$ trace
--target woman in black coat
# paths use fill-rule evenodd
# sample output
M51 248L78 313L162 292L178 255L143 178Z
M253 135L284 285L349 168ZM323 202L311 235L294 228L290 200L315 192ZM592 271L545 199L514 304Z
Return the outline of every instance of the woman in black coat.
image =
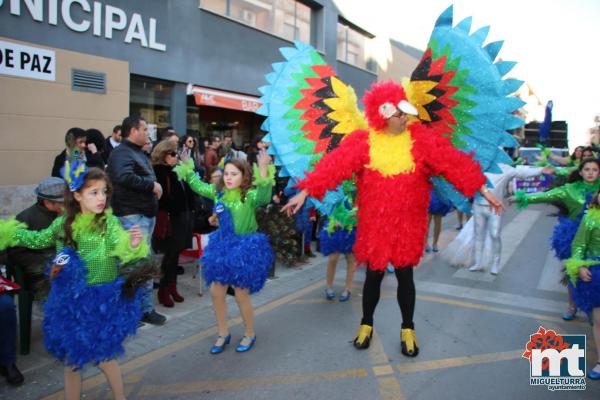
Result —
M177 162L177 143L170 141L163 141L158 143L152 152L151 158L157 181L162 187L163 194L159 201L159 208L153 238L153 246L155 251L165 253L161 265L162 274L158 294L159 302L166 307L174 307L174 302L183 302L184 298L177 292L177 270L179 254L184 248L191 247L192 227L193 222L192 203L193 195L186 183L180 181L173 169Z

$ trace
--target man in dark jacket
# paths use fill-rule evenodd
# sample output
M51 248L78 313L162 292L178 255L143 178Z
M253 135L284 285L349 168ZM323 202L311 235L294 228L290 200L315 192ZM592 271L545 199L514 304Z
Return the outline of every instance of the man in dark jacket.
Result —
M87 145L87 136L86 131L80 128L74 127L68 130L65 136L65 140L66 148L58 155L55 158L52 170L51 176L55 177L62 178L60 171L63 167L67 159L71 162L77 159L84 160L89 167L96 167L104 169L105 164L101 154L94 144Z
M41 230L49 227L62 211L63 201L63 194L66 187L64 180L56 177L50 177L42 180L34 191L37 197L37 203L17 214L16 219L27 224L28 228L32 230ZM31 289L35 289L35 284L44 277L45 269L47 265L53 258L56 252L56 248L53 246L47 248L34 250L21 247L8 248L9 261L13 264L24 270L27 288Z
M142 150L148 138L146 121L138 116L131 116L124 119L121 125L122 143L112 151L108 161L107 171L113 186L112 203L114 214L119 217L124 228L129 229L136 224L145 234L147 241L151 238L156 219L158 200L162 195L162 187L157 181L150 161ZM152 300L152 290L153 282L149 280L142 301L143 322L158 325L163 325L167 318L155 311Z
M111 136L107 137L102 155L104 159L105 163L107 163L111 152L115 148L119 146L122 140L121 129L121 125L116 125L113 129Z

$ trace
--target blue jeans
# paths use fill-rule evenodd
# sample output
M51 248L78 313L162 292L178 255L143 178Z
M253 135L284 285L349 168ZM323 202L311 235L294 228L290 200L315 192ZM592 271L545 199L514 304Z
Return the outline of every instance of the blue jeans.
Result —
M145 236L145 237L150 247L152 234L156 220L155 217L150 218L140 214L134 214L130 215L122 216L118 218L126 231L135 225L137 225ZM146 283L143 296L142 295L141 308L143 314L148 313L153 311L154 309L152 298L153 288L153 281L151 280Z
M15 363L16 359L16 332L17 322L15 305L12 296L7 294L1 294L0 299L0 365L9 366Z

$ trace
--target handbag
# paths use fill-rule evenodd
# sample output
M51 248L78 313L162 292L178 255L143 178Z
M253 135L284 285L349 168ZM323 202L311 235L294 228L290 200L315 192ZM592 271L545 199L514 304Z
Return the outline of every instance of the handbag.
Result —
M171 230L171 226L169 213L164 210L158 210L156 217L156 222L155 227L153 232L153 236L157 239L164 239L170 234Z

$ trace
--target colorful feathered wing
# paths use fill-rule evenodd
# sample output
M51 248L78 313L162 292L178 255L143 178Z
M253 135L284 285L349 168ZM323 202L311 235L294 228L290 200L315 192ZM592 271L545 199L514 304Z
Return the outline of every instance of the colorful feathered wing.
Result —
M499 163L511 164L512 160L500 147L517 147L517 141L505 131L523 126L524 121L512 114L526 103L512 95L522 84L520 80L503 78L514 66L516 62L502 61L494 62L502 46L502 41L492 42L482 47L490 28L484 27L470 34L472 18L468 17L453 28L453 7L449 6L437 20L426 51L409 80L403 82L409 101L419 110L419 119L430 127L438 134L450 136L454 146L466 153L474 152L474 157L481 165L484 172L500 173ZM468 201L443 178L437 177L432 179L438 191L460 208L468 208Z
M273 64L273 71L265 76L269 85L260 88L263 106L256 112L267 117L261 128L269 133L263 139L271 143L269 150L275 158L275 164L282 167L279 176L289 176L292 184L305 177L305 173L312 171L316 162L326 153L336 148L346 135L357 129L367 129L367 124L357 105L357 100L354 90L339 79L333 70L313 47L297 40L294 48L284 48L280 50L286 61ZM329 214L335 205L343 199L343 191L339 189L334 192L328 192L322 203L314 199L310 199L320 211Z

